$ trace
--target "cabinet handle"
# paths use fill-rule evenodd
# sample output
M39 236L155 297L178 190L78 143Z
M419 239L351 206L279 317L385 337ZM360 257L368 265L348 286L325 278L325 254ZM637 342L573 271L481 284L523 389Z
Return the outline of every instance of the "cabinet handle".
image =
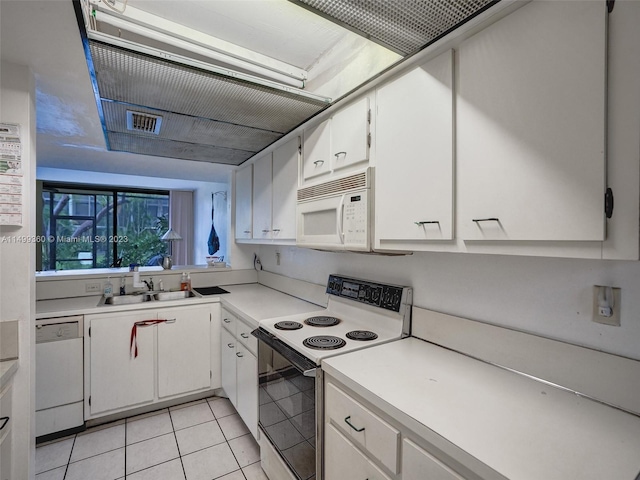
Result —
M242 338L247 339L249 338L248 334L244 333L242 333L240 334Z
M422 226L426 224L438 224L441 222L437 221L416 221L418 222L413 222L418 226Z
M0 426L0 430L2 430L6 425L9 421L10 417L6 416L7 417L0 417L0 421L2 421L2 425Z
M238 357L243 357L243 353L239 352L237 352L236 355Z
M246 230L242 233L249 234L252 232L250 230Z
M361 432L365 430L365 427L360 428L356 428L350 421L351 416L347 416L344 420L351 428L357 432Z
M234 346L232 343L228 343L228 347L233 349L234 347Z
M271 231L275 232L279 232L282 230L280 229L274 229Z
M343 152L339 152L333 155L337 158L335 159L339 159L340 155L344 155L346 157L347 152L345 151L341 151Z
M232 323L231 322L229 319L225 318L224 317L223 322L224 322L228 324L228 323Z
M165 320L165 323L170 324L174 323L176 322L176 318L172 318L174 319L169 319Z
M262 231L263 233L267 233L271 231L268 229L263 229Z
M477 223L480 222L491 221L500 222L499 218L493 217L489 217L491 218L484 218L476 219L472 219L472 221Z
M317 160L312 163L317 166L324 164L324 160Z

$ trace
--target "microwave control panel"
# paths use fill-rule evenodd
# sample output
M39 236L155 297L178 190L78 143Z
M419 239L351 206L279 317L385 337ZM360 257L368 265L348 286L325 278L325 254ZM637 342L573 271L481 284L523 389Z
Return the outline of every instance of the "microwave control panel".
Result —
M404 300L403 298L404 288L399 286L379 284L362 280L353 279L336 275L330 275L326 292L330 294L349 299L395 312L399 312Z
M345 195L344 206L343 228L344 240L345 245L353 244L358 245L367 245L368 223L368 211L369 213L367 191L354 193Z

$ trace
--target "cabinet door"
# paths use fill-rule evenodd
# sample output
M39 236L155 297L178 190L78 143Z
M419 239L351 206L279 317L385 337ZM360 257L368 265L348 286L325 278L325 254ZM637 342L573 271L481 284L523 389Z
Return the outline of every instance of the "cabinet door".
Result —
M221 381L222 387L232 404L237 408L237 390L236 367L236 343L235 339L224 327L221 331Z
M253 165L250 165L235 172L235 239L252 239L252 194L253 172Z
M274 239L295 239L296 231L295 232L296 194L298 169L299 137L292 140L273 152L273 178L272 182L273 194L273 212L272 227Z
M389 480L389 477L386 475L330 424L326 424L325 435L325 453L324 460L325 480L363 479L374 480ZM424 479L429 477L421 477Z
M325 121L314 127L304 131L303 156L303 180L305 181L328 174L331 167L330 130L330 119Z
M158 397L162 398L209 388L211 384L211 360L210 309L207 305L197 307L167 308L159 312L159 318L167 321L158 325Z
M418 446L408 439L403 439L402 476L402 480L462 480L464 479L429 453Z
M12 468L12 436L10 432L0 443L0 480L11 480L12 478L11 472Z
M102 412L140 405L154 401L154 373L155 353L154 326L138 328L136 338L138 354L135 358L130 349L132 329L135 323L156 318L155 311L150 312L98 315L92 317L86 316L85 321L90 321L90 337L84 339L90 343L90 415Z
M272 154L269 154L255 161L254 168L253 199L253 239L270 239L272 235L272 228L271 224L272 216Z
M605 239L605 225L603 201L605 189L605 171L606 5L600 2L542 2L531 2L472 37L461 45L459 52L458 128L457 132L459 225L462 238L469 240L586 240L597 241Z
M377 90L376 147L376 210L375 235L377 241L410 240L440 240L453 238L453 52L449 51L416 68Z
M359 100L349 105L335 113L331 120L331 153L332 169L336 170L362 162L368 161L369 151L369 97L364 97Z
M237 353L237 409L240 416L251 432L256 439L258 434L258 389L257 358L244 346L237 342L238 349Z

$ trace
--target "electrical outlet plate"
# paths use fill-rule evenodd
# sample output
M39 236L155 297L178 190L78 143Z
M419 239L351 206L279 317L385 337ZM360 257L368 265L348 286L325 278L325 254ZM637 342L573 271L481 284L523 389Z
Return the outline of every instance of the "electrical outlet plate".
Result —
M88 293L96 293L94 292L100 293L101 291L101 284L99 283L86 283L85 286L85 292Z
M602 316L599 313L598 297L600 286L596 284L593 288L593 297L592 320L595 322L607 325L616 326L620 326L620 317L621 295L621 288L612 288L614 298L614 302L612 314L610 317Z

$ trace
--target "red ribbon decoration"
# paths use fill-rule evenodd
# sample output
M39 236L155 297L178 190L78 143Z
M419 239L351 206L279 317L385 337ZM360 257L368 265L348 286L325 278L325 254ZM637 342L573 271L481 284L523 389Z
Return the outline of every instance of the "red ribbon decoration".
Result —
M133 358L137 358L138 354L137 337L137 327L143 327L152 326L158 324L166 322L166 320L160 320L154 319L156 320L147 320L134 323L131 331L130 346L130 353Z

